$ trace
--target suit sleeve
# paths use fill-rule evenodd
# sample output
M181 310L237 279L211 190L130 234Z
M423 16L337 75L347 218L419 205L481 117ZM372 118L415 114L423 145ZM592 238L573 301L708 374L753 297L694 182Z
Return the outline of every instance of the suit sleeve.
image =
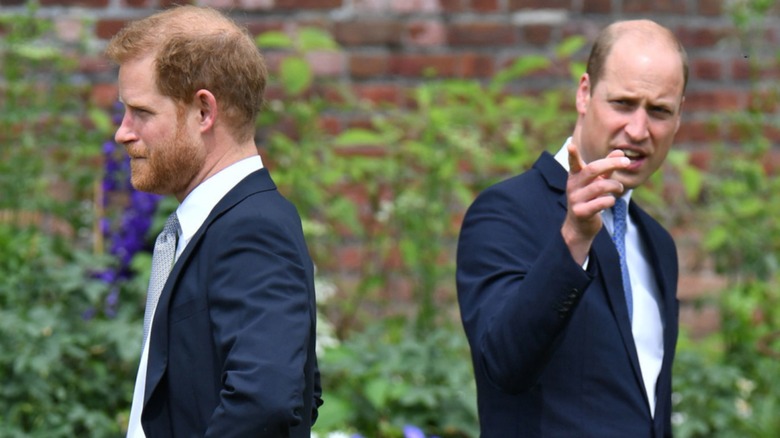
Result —
M582 294L593 277L574 261L559 231L566 211L551 194L548 199L518 194L520 186L503 183L489 189L479 196L467 213L462 228L457 251L457 287L462 319L471 347L476 373L483 372L492 383L505 392L516 393L527 390L534 385L555 349ZM595 269L590 262L589 270Z
M272 217L247 214L234 220L229 227L222 227L215 237L219 245L214 254L212 271L207 288L210 316L222 379L218 405L210 419L206 437L288 437L291 428L301 423L303 415L314 416L316 411L304 412L305 380L305 365L307 361L313 321L309 272L305 265L308 261L295 221L278 215Z

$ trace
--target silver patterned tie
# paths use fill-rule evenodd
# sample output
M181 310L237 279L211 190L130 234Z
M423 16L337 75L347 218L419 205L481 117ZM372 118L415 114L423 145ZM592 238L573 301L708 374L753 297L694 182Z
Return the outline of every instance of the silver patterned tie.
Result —
M151 321L161 293L173 266L176 251L178 234L180 229L179 222L175 212L169 216L162 231L158 236L153 251L151 272L147 296L144 318L143 345L145 345L150 331Z
M626 260L625 239L627 228L627 206L625 201L621 198L617 198L615 204L612 208L614 223L614 227L612 235L612 239L615 244L619 255L623 286L628 310L629 320L632 320L633 303L632 290L629 273Z

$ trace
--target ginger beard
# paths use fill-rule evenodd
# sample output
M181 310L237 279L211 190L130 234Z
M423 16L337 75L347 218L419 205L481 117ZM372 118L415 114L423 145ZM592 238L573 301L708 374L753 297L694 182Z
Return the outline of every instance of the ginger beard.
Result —
M128 146L128 153L131 158L131 183L136 190L163 195L185 193L188 187L197 174L202 168L205 160L205 150L202 143L188 133L179 115L176 122L178 126L172 137L163 139L151 146L145 144L142 150L138 150L136 145Z

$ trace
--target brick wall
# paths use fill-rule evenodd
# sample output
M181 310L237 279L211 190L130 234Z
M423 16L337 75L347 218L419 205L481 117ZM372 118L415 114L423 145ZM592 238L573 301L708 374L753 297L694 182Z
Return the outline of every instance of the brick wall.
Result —
M724 123L711 123L715 114L758 106L767 114L767 134L776 146L780 143L780 114L776 102L762 100L762 86L780 80L779 64L756 62L771 58L770 53L754 52L760 48L771 49L780 46L780 14L769 15L764 27L753 29L749 35L740 35L733 25L725 0L202 0L197 3L226 10L255 34L270 30L292 31L299 26L318 26L331 32L344 49L338 52L312 54L309 59L318 75L351 83L358 94L372 100L401 101L405 89L424 79L427 70L434 68L440 77L487 78L519 56L530 54L552 55L557 44L569 35L584 35L590 41L602 26L616 19L646 17L673 29L689 52L691 73L682 127L678 135L678 145L692 151L695 162L706 167L712 142L738 140L733 128ZM40 16L54 18L59 37L64 41L75 41L81 33L89 34L94 54L81 60L82 69L93 84L91 100L106 108L116 100L115 72L99 54L105 43L126 21L138 18L174 3L168 0L40 0ZM681 230L676 232L680 246L682 269L680 296L686 301L723 286L723 281L712 273L698 251L696 236ZM683 320L697 334L717 328L717 316L712 308L684 307ZM533 76L516 87L529 90L572 82L565 72ZM0 12L23 8L24 0L0 0ZM758 89L750 78L760 78ZM279 61L271 54L270 64Z

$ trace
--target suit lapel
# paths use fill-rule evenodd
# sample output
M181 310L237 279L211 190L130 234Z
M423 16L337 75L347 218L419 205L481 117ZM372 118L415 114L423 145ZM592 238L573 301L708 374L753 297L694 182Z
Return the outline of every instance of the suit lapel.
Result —
M174 289L206 231L214 221L247 197L255 193L277 189L267 169L263 168L250 174L241 181L220 200L188 243L185 249L175 264L161 293L154 316L152 331L149 338L149 352L144 399L144 407L164 375L167 367L168 349L168 316L170 303L173 295Z
M627 305L623 289L619 257L614 244L606 228L602 227L594 240L588 263L596 266L604 286L604 293L616 322L626 352L629 357L636 383L640 389L647 404L649 403L642 378L637 352L629 319ZM541 173L550 188L559 194L559 203L565 212L567 208L566 191L567 173L551 154L545 152L534 165ZM641 230L646 227L638 224ZM642 235L642 239L646 239L646 235Z
M646 402L649 406L639 363L638 356L628 313L627 304L623 287L619 256L611 237L605 227L602 227L594 241L591 252L592 262L598 263L598 272L603 283L608 302L615 319L626 352L629 357L636 383L640 388Z

